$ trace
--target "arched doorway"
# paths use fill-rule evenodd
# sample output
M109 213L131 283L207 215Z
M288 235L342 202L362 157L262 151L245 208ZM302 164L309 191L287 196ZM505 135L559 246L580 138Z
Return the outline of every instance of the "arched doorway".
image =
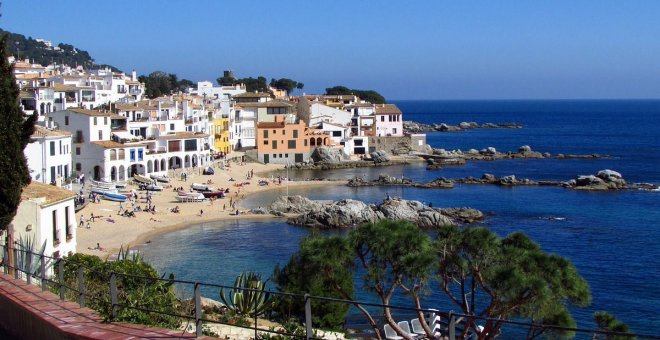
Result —
M322 140L319 136L316 141L317 146L321 146L322 144Z
M149 160L147 163L147 173L152 173L153 171L153 165L152 160Z
M166 164L166 163L165 159L161 159L160 161L161 165L160 167L161 171L167 171Z
M172 169L180 169L182 166L182 161L180 157L176 156L169 158L169 168Z
M314 146L316 145L315 142L315 138L313 137L311 138L310 139L310 146Z
M153 162L154 172L159 172L160 170L160 161L158 160L156 160Z
M118 176L118 180L122 181L126 179L126 173L125 169L123 165L120 165L119 167Z
M93 169L93 179L97 181L100 181L102 176L102 170L101 166L96 165Z
M191 167L190 156L188 155L187 154L184 158L184 167L188 168Z
M141 164L133 164L131 167L131 178L133 174L145 175L145 166Z
M115 166L113 166L111 167L111 171L110 180L112 181L116 181L117 179L117 170Z

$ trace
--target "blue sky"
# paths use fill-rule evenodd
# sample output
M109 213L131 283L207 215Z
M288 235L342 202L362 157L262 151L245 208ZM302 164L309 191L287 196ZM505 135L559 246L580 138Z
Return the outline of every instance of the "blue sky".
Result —
M377 1L218 1L140 0L87 1L4 0L1 7L0 28L23 34L71 44L88 51L100 63L112 64L126 71L136 69L140 75L160 69L191 80L214 80L227 68L239 76L288 77L305 83L304 93L317 93L330 86L339 85L360 89L374 89L393 99L660 98L660 1Z

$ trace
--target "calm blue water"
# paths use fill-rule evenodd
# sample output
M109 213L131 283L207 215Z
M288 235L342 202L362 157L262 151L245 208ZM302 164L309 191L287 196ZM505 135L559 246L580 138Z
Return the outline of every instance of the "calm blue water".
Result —
M388 194L432 203L436 206L471 206L493 215L484 224L501 235L520 230L525 232L546 250L569 258L592 286L593 306L573 311L580 327L593 327L591 316L595 310L608 310L640 333L659 333L660 321L660 193L634 191L601 193L579 192L553 187L502 188L494 186L459 186L450 190L428 190L409 188L349 188L331 184L319 188L290 190L292 194L300 194L317 199L336 199L349 197L371 202L382 200ZM401 101L395 103L403 110L405 119L428 123L443 122L454 124L467 121L502 123L513 122L524 124L524 129L487 129L453 133L430 133L427 142L436 148L461 149L495 147L499 150L514 150L526 144L541 152L573 154L610 154L612 159L586 160L540 160L473 162L461 167L450 167L430 172L420 165L318 172L297 172L290 177L314 177L349 178L358 174L374 179L380 172L426 181L439 177L479 176L487 172L500 176L514 174L518 177L540 180L567 180L579 174L589 174L608 168L621 172L628 181L660 183L660 137L656 132L660 127L660 101ZM241 221L205 224L155 237L144 249L146 257L162 271L174 272L178 278L228 284L242 271L255 270L269 276L275 264L284 265L308 230L277 221ZM244 206L266 205L285 190L264 193L243 202ZM434 293L428 306L445 310L454 309ZM563 220L547 220L551 216L567 218Z

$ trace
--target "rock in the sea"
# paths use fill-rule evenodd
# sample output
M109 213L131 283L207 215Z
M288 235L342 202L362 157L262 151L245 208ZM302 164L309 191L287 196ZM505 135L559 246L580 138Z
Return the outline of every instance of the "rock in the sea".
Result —
M486 181L489 182L493 182L497 179L496 178L493 174L486 173L482 175L481 179Z
M265 215L269 213L268 209L267 208L259 207L258 208L254 208L249 210L249 213L252 214Z
M589 186L600 185L605 184L603 180L593 175L580 175L582 176L578 176L575 180L577 186Z
M460 223L471 223L483 218L483 214L477 210L465 208L447 209L440 209L427 206L418 201L412 201L395 198L387 198L381 204L373 205L368 205L363 202L350 199L346 199L332 202L328 201L313 201L300 196L281 197L271 204L270 209L273 213L295 212L301 214L296 217L290 218L289 223L321 228L333 228L350 226L373 222L383 219L398 220L407 220L421 227L429 228Z
M342 150L340 148L336 148L324 146L320 146L315 149L312 153L310 157L311 157L313 161L318 162L333 163L337 163L342 161L344 157Z
M516 175L508 175L510 176L505 176L501 178L498 180L498 184L506 186L516 185L518 182L515 176Z
M386 162L390 161L390 159L386 152L381 150L382 151L375 151L370 153L371 159L374 161L372 162L379 163Z
M518 150L518 152L523 153L527 152L531 152L532 150L532 148L528 145L525 145L521 146Z

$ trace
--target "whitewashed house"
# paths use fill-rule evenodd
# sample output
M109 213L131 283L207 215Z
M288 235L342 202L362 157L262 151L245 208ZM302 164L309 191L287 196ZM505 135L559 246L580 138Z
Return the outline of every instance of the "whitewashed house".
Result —
M42 245L46 245L44 254L51 257L58 258L76 253L76 228L78 224L75 215L74 204L75 192L34 181L23 189L21 200L17 213L12 222L10 231L14 236L14 240L29 237L35 241L35 247L40 249Z
M375 118L376 136L403 136L403 126L402 113L396 105L392 104L377 104L375 107Z
M31 137L31 142L25 147L24 151L32 180L45 184L54 184L58 186L63 186L70 189L70 185L67 184L66 180L72 173L72 141L71 134L69 131L47 128L36 124L34 133Z

